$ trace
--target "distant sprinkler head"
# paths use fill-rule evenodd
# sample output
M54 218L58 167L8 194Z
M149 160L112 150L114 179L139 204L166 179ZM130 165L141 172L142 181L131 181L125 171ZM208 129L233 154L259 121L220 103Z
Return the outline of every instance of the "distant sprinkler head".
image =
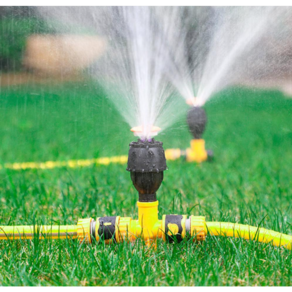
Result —
M167 169L165 155L163 147L162 148L163 143L152 139L150 141L146 140L142 141L140 138L137 142L130 143L130 147L128 157L128 161L127 170L130 171L131 175L132 182L139 194L139 202L151 202L156 201L156 192L160 186L163 179L163 171Z
M207 117L205 111L202 107L196 106L189 108L189 110L187 116L187 121L189 128L190 131L195 139L201 139L201 137L205 129L205 128L207 121Z
M136 126L138 127L134 127L130 130L134 133L134 136L136 136L140 137L141 140L146 140L151 141L152 139L152 137L156 136L161 129L162 128L160 128L156 126L150 126L146 127L140 126ZM146 138L147 137L149 138Z
M195 97L192 97L188 99L187 98L186 102L188 105L196 107L200 107L204 105L204 101L203 103L199 98Z

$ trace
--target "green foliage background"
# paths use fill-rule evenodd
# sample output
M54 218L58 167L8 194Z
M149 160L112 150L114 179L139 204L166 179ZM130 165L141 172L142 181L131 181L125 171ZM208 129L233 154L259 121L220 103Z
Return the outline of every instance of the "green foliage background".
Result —
M25 48L27 37L33 34L44 33L48 33L53 31L49 28L45 21L39 19L35 17L24 17L8 16L4 16L0 18L0 35L1 39L0 46L0 70L3 71L20 70L22 66L22 60Z

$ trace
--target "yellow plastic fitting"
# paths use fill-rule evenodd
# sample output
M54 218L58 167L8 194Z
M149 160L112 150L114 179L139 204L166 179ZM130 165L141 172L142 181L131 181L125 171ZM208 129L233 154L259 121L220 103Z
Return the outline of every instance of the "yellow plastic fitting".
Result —
M181 149L166 149L165 152L165 156L166 160L175 160L181 157L182 156L182 152Z
M151 245L156 239L158 231L157 229L153 227L157 227L158 215L158 201L150 202L142 202L138 201L137 203L138 209L138 218L139 224L141 227L141 235L144 240L145 240L146 244L147 245Z
M99 222L99 218L101 217L97 217L96 219L95 228L95 238L98 243L100 240L99 232L98 231L100 226Z
M192 216L194 215L190 216L190 235L194 238L194 242L195 240L199 241L202 241L206 239L207 231L206 223L205 218L204 216Z
M81 244L83 242L90 243L92 242L91 237L91 223L93 219L91 218L87 218L83 219L79 219L77 225L77 236Z
M186 150L186 160L189 162L195 162L200 163L207 160L208 159L208 155L206 150L205 147L205 140L203 139L192 139L191 142L191 147L187 149Z
M120 217L118 225L116 229L116 231L115 238L118 243L120 243L124 241L134 241L135 239L136 230L133 230L133 226L132 223L133 221L131 217Z

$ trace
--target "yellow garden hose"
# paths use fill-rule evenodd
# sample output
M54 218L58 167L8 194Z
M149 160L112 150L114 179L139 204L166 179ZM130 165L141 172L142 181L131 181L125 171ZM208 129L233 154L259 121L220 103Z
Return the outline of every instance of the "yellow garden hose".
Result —
M118 163L123 164L127 163L128 157L127 155L122 155L120 156L104 157L89 159L82 159L63 161L56 161L34 162L20 162L0 164L0 169L11 169L15 170L36 169L51 169L63 167L74 168L83 167L87 167L93 165L108 165L112 163ZM207 160L208 157L207 152L204 147L205 142L202 138L198 140L191 140L191 147L185 150L177 149L165 149L165 156L167 160L175 160L181 157L186 157L186 160L190 162L201 162Z
M255 240L259 242L266 243L271 243L275 246L282 246L286 248L291 250L292 246L292 236L270 230L264 228L260 228L252 226L226 222L205 222L210 235L217 236L223 236L232 237L243 238L247 240Z
M119 163L124 164L128 161L128 156L126 155L121 155L123 156L104 157L93 159L81 159L77 160L59 161L34 162L7 163L5 163L2 167L0 164L0 169L11 169L15 170L36 169L50 169L62 167L76 168L79 167L86 167L92 165L107 165L111 163Z
M48 238L55 239L64 239L69 238L74 239L78 237L82 242L84 238L88 242L92 242L90 233L92 232L90 225L93 220L89 218L87 219L79 219L78 225L70 225L62 226L56 225L36 226L0 226L0 240L15 239L31 239L38 234L40 239ZM223 236L241 238L248 240L253 240L264 243L270 243L276 246L281 246L290 250L292 249L292 236L258 227L227 222L205 222L205 227L197 228L196 233L203 232L207 233L207 230L211 236ZM122 230L122 223L125 220L119 220L116 232L117 238L120 237ZM138 223L133 219L137 224L127 225L125 235L129 232L130 234L130 228L134 228ZM162 229L154 235L158 238L164 238ZM198 216L193 218L198 218L201 220L205 217ZM158 223L161 224L162 220L158 220L155 229ZM205 239L204 235L201 240ZM130 217L124 217L130 219Z
M77 225L45 225L41 226L33 225L31 226L0 226L0 240L13 239L32 239L35 235L39 234L39 237L43 239L44 238L60 239L73 238L71 239L77 238Z

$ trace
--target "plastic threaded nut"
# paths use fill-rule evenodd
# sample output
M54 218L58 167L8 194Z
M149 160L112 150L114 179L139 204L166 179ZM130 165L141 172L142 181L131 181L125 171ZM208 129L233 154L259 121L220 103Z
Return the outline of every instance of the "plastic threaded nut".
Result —
M116 236L116 241L118 242L122 242L129 239L130 238L129 231L131 223L132 218L130 217L120 217L118 225L118 228Z
M205 240L207 232L206 224L204 216L190 216L190 224L191 224L190 228L190 232L191 236L194 236L194 240L202 241Z
M83 219L79 219L77 225L77 238L79 239L80 243L84 242L89 243L91 243L91 223L93 219L91 218L87 218Z

